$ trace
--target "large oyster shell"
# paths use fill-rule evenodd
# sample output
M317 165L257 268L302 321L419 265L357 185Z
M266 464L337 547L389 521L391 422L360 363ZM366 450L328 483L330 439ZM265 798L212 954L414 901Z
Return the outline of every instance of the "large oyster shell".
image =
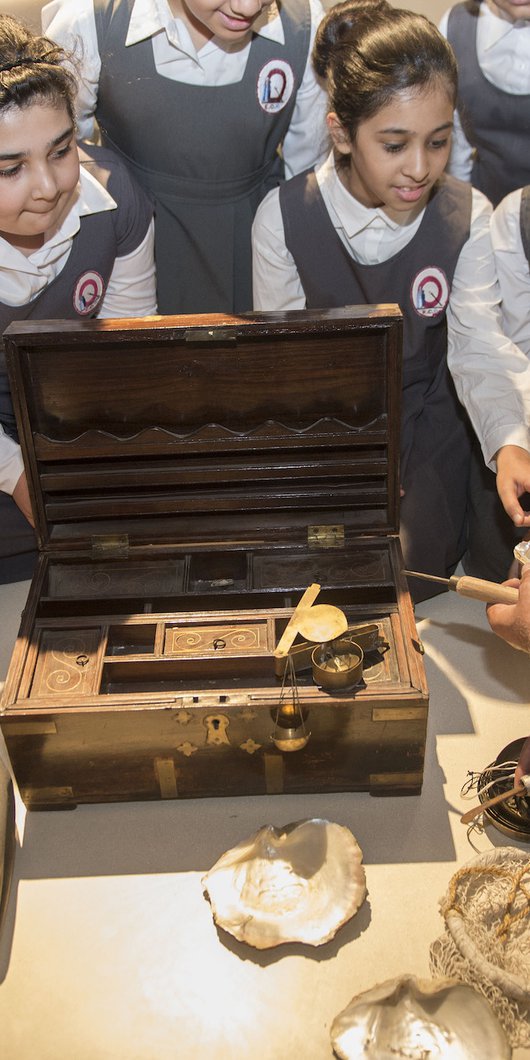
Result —
M388 980L353 998L349 1005L335 1019L331 1028L331 1042L336 1055L344 1060L451 1060L509 1060L513 1053L502 1028L486 1000L469 986L452 979L422 980L410 975Z
M367 894L361 848L348 828L325 820L311 819L289 824L282 828L266 825L223 855L201 880L210 901L215 922L238 939L261 950L289 942L300 942L316 946L329 941L341 926L356 913Z

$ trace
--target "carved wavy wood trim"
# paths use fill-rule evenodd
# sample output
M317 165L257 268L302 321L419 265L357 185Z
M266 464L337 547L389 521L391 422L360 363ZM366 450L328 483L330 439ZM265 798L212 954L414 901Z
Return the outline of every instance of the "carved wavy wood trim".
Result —
M238 445L243 440L262 445L282 443L291 445L306 444L308 439L337 441L354 440L362 433L362 445L385 442L387 431L387 416L384 414L367 423L353 425L332 417L323 417L303 428L294 428L271 419L248 431L238 431L216 423L210 423L190 432L182 434L157 426L146 428L132 435L119 435L100 429L92 429L67 439L56 439L37 432L34 437L35 449L41 458L63 451L68 447L75 446L77 450L84 450L100 454L115 455L115 446L136 448L144 450L155 449L159 452L172 451L179 445L189 447L191 443L198 448L210 448L213 443Z

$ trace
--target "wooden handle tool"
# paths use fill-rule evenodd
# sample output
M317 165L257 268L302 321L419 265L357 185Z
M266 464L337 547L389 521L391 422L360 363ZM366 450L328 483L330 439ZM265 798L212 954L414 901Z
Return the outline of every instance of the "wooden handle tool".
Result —
M510 798L517 795L525 795L529 793L530 787L530 775L526 775L522 778L521 783L498 795L477 805L462 815L460 819L461 823L468 824L478 816L485 810L492 806L508 800Z
M287 655L294 642L299 631L299 621L303 617L314 602L320 591L321 585L313 582L305 591L297 605L278 643L274 652L274 657L282 657Z
M518 599L519 592L517 588L469 576L453 576L449 578L445 578L412 571L405 570L403 573L408 576L424 579L435 582L445 584L449 590L455 591L460 595L480 600L486 603L500 603L515 604Z

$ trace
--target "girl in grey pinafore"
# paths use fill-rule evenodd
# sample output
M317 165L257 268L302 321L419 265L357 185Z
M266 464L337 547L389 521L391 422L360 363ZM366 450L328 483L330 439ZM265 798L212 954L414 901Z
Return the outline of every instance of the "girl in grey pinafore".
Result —
M86 144L81 154L83 167L106 186L118 203L118 209L83 216L65 267L41 293L27 305L11 306L0 302L0 334L13 321L31 319L84 319L97 315L117 256L123 256L135 249L145 236L152 216L152 207L139 188L133 184L126 168L110 151ZM29 576L33 565L35 542L34 532L9 495L0 491L0 582ZM0 349L0 422L8 436L18 440L15 420L3 354ZM101 278L101 288L91 309L83 303L81 277L95 274Z
M280 200L287 247L295 261L309 308L325 308L350 304L399 303L404 315L403 388L400 457L400 481L404 491L400 510L401 538L407 567L445 576L452 572L466 549L466 504L472 432L453 385L446 361L447 335L444 309L431 315L422 313L421 292L413 283L428 265L434 273L445 275L449 289L458 257L469 235L471 207L471 188L448 177L441 179L428 205L421 225L414 239L398 254L377 265L361 265L350 256L335 231L321 196L314 173L293 178L280 188ZM417 582L411 586L417 599L433 589Z
M458 93L457 108L466 138L475 150L471 179L473 185L481 190L495 206L511 191L530 182L530 96L509 93L491 83L484 75L478 62L476 38L480 1L467 0L454 6L448 15L447 38L455 53L458 65Z
M161 313L238 312L252 309L251 274L251 227L256 208L266 192L280 181L282 170L278 150L289 125L307 61L311 27L308 0L286 0L280 9L286 44L280 50L275 43L255 34L243 78L239 83L217 86L194 86L157 75L151 38L125 48L133 0L99 0L94 4L101 66L96 115L104 143L119 151L155 202L155 250L158 306ZM262 96L268 90L259 75L268 64L281 57L279 83L286 75L285 62L290 68L295 82L288 103L277 111Z
M328 121L334 144L332 155L313 173L300 175L269 194L259 208L253 229L255 307L259 309L324 308L343 304L399 302L404 318L404 338L400 480L404 491L401 508L401 538L407 567L446 578L463 554L466 538L466 498L471 449L471 430L452 383L470 412L488 463L497 460L504 502L515 521L525 519L519 503L519 483L530 482L530 454L525 446L527 438L526 417L530 403L530 374L527 359L502 333L493 255L488 222L492 207L484 196L468 184L445 176L457 87L456 61L448 43L427 18L394 8L384 0L349 0L332 8L317 32L312 62L328 87ZM415 599L435 594L436 587L410 582Z
M60 319L96 316L101 307L117 258L127 259L145 242L152 218L152 207L141 188L136 185L124 164L106 149L90 145L78 150L82 167L113 197L85 196L78 217L79 228L76 232L75 192L79 175L73 106L75 82L64 68L64 52L44 38L32 36L20 23L8 16L0 16L0 109L17 107L17 95L22 85L24 103L17 121L28 160L3 159L9 175L1 179L5 185L13 170L20 211L16 216L8 193L0 197L0 251L6 256L0 282L0 329L2 333L12 321L30 319ZM19 452L7 439L17 440L16 425L2 350L0 354L0 420L5 444L2 454L3 487L0 491L0 581L11 581L30 576L35 558L36 539L31 525L5 488L16 475L15 492L25 478L19 471ZM51 279L44 265L31 261L26 271L32 275L37 270L37 294L24 304L9 304L6 291L11 298L19 291L13 279L18 267L16 255L25 245L28 252L47 248L52 261L60 261L60 251L71 245L64 263ZM35 114L43 131L38 145L23 139L34 134ZM53 152L49 142L56 143L56 124L64 133ZM57 247L47 233L47 224L57 233ZM23 180L17 181L17 165L23 170ZM6 144L6 131L3 127L3 150ZM54 227L54 209L59 211Z

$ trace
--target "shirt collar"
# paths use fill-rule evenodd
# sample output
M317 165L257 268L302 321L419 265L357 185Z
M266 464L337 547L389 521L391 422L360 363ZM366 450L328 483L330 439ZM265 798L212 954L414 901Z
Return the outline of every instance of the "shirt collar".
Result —
M479 16L478 30L480 34L481 47L485 50L492 48L503 38L512 32L530 25L529 20L519 19L513 22L500 10L495 5L493 0L487 0L486 4L481 4Z
M110 194L92 174L81 166L80 172L79 187L79 194L74 205L73 209L77 210L79 216L82 216L114 209L117 207L117 203Z
M125 44L129 46L152 37L161 32L167 30L168 26L173 23L177 26L182 20L173 18L166 0L135 0L131 14ZM253 32L279 44L284 44L284 32L279 9L276 2L263 9L253 26Z
M325 186L327 197L334 210L347 237L351 240L371 225L384 223L390 230L394 231L401 227L398 223L389 218L387 214L381 209L364 206L348 192L338 175L333 150L326 160L316 171L317 179L320 186Z

